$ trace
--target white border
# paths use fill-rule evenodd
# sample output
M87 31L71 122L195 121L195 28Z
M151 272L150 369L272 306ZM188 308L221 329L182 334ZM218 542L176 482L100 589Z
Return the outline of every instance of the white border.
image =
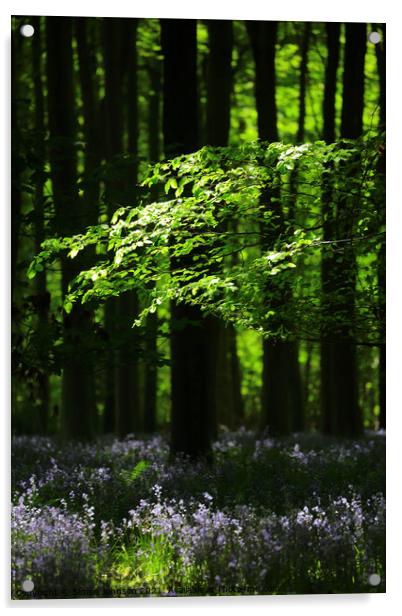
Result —
M401 238L402 220L401 211L402 121L400 107L402 99L400 71L402 18L396 2L391 0L337 0L333 2L318 0L288 0L284 2L257 0L204 0L198 3L185 0L149 0L142 2L115 0L104 5L86 0L72 0L61 4L48 0L2 2L0 22L2 53L1 69L2 73L0 103L1 133L4 137L1 149L1 185L3 192L0 206L2 239L0 246L1 290L0 310L1 344L1 370L2 456L5 480L1 498L3 519L0 550L1 556L1 595L4 608L16 610L71 609L93 613L100 609L135 609L137 614L175 610L206 614L204 610L237 614L251 608L258 614L266 614L267 609L285 614L297 612L298 616L326 613L334 614L347 609L356 614L378 615L378 611L388 613L398 602L401 571L401 546L400 447L402 409L400 405L401 371L399 354L402 349L401 331L402 315ZM10 14L65 15L198 18L269 19L299 21L342 21L387 22L387 233L387 321L388 343L387 388L388 399L387 462L388 483L387 566L387 595L332 595L264 597L165 599L46 601L10 603L7 596L9 585L8 535L9 425L9 289L10 220L7 210L10 201L9 108L10 99L9 76Z

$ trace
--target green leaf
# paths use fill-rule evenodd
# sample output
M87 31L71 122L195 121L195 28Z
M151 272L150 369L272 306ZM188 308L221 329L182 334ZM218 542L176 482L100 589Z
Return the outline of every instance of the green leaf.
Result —
M67 301L64 302L63 306L66 313L69 314L71 313L73 307L73 303L72 302L67 300Z

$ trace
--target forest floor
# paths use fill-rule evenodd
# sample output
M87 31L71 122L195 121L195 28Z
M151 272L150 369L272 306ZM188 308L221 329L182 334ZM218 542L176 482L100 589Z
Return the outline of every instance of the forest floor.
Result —
M93 444L59 444L56 439L35 436L15 437L12 442L12 597L18 599L41 598L255 594L385 592L385 436L379 433L368 433L360 440L343 440L305 434L279 439L259 436L242 428L236 432L224 432L214 444L215 464L191 463L183 459L168 463L168 441L162 436L116 440L105 438Z

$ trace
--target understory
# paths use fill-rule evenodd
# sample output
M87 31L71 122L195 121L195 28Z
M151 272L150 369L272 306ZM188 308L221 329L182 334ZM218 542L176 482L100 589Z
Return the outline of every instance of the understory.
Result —
M236 432L223 432L214 444L214 465L204 462L192 463L182 458L170 463L168 443L164 436L115 440L105 438L93 444L74 443L62 444L48 437L15 437L12 442L12 596L16 599L168 595L385 592L385 436L381 433L367 433L361 440L343 440L303 433L279 440L242 429ZM25 591L27 579L33 582L33 590Z

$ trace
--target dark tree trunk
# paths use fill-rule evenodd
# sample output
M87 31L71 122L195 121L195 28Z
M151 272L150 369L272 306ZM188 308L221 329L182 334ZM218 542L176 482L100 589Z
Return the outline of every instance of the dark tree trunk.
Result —
M326 311L330 318L336 315L343 324L339 326L331 325L325 333L322 351L322 397L325 432L354 437L362 431L362 418L358 403L356 347L353 335L356 266L353 242L338 245L336 258L328 256L326 278L322 280L324 294L330 293L326 298ZM349 24L345 27L346 33L343 80L343 97L341 131L341 138L356 139L361 135L363 127L364 85L364 65L366 46L366 24ZM331 225L333 233L331 240L352 238L355 214L348 198L340 197L337 204L336 218Z
M312 363L313 349L312 344L308 341L306 350L307 356L304 372L304 389L303 393L304 401L304 408L307 408L309 399L310 388L311 376L311 367Z
M99 177L97 172L102 159L101 114L100 102L98 96L98 86L96 77L97 65L95 51L95 25L92 18L78 18L74 20L74 26L78 54L80 87L83 106L85 152L83 182L83 200L86 211L86 224L91 225L98 224L99 216L99 208L100 186ZM95 249L86 250L86 267L91 267L94 263L96 258ZM99 394L99 384L98 379L94 377L94 395L96 404ZM103 425L99 427L99 419L96 415L96 432L103 432ZM95 346L93 337L92 341L92 357L95 364Z
M157 427L157 343L158 317L156 312L147 316L146 324L145 345L145 364L144 387L144 428L145 432L151 433L155 431ZM161 66L159 61L152 61L148 68L151 89L149 97L148 118L148 132L149 158L151 163L156 163L160 158L160 110L162 81ZM152 196L156 197L156 193Z
M97 68L96 58L94 52L93 22L93 18L75 18L75 30L79 63L79 73L81 93L83 104L85 147L84 192L84 199L88 217L88 225L98 224L99 210L99 180L96 172L102 160L102 150L100 104L97 92L96 72Z
M255 65L255 92L257 112L258 132L259 138L264 141L273 142L278 141L276 94L275 91L276 75L275 70L275 49L278 25L277 22L268 22L247 21L246 24L252 48Z
M14 299L14 295L19 247L19 239L21 220L21 209L22 201L20 172L21 174L21 162L18 150L19 146L19 86L19 80L18 76L19 66L19 57L21 42L22 38L18 29L13 29L12 34L11 43L12 47L11 52L11 127L12 139L11 162L11 298Z
M33 17L32 22L35 32L32 42L32 62L35 108L35 130L37 134L37 154L39 160L44 161L46 157L45 152L45 140L44 102L42 82L42 71L41 60L42 44L41 21L39 17ZM35 240L35 252L38 253L45 238L44 201L44 171L43 167L39 170L35 190L35 222L34 226ZM45 268L35 276L38 312L38 326L41 331L46 332L48 325L48 315L50 300L50 296L47 290L46 270ZM38 377L39 411L39 433L46 434L48 426L49 410L49 379L46 372L42 372Z
M300 48L301 54L299 81L299 104L298 127L297 135L296 139L298 143L303 143L304 140L305 130L306 100L306 92L308 76L308 58L310 38L311 28L311 24L307 21L304 25L304 29Z
M302 382L299 363L299 345L297 341L293 341L289 343L288 352L289 356L288 361L288 367L290 378L293 384L293 388L289 393L290 399L289 403L292 415L291 426L292 431L299 432L303 430L305 426L304 415L305 409ZM298 126L296 138L297 143L303 143L305 136L306 94L308 75L308 59L311 29L311 23L307 22L304 25L300 46L300 54L301 58L299 72L299 103ZM287 220L289 229L294 228L297 208L297 188L298 168L297 163L290 175L290 198L288 206L288 215Z
M337 73L339 64L340 42L340 23L333 22L326 24L327 56L327 60L325 68L324 98L323 105L323 138L326 143L333 143L335 140L335 106L337 82Z
M120 296L117 303L118 317L118 328L121 334L122 343L117 358L117 388L116 395L117 431L120 436L124 436L131 432L139 432L142 428L142 421L140 403L139 362L139 337L138 330L132 328L133 321L137 318L139 310L139 303L136 291L129 291ZM130 163L125 173L126 177L121 179L126 185L124 204L135 206L137 197L138 161L138 134L139 130L138 103L138 89L137 76L138 72L137 45L137 37L138 19L126 19L124 23L128 47L127 52L127 92L126 101L128 144Z
M378 261L378 279L380 302L380 320L382 328L382 334L383 344L380 345L379 352L379 402L380 410L379 425L381 429L386 429L386 346L385 342L386 334L386 327L385 323L386 317L386 260L385 237L381 244ZM380 84L379 111L379 130L385 130L386 124L386 89L385 85L386 63L386 24L381 24L378 28L382 35L382 41L376 45L377 64ZM379 211L380 215L380 224L385 230L386 218L385 202L382 203ZM385 176L385 151L384 155L380 157L378 167L379 173Z
M235 328L231 324L228 326L227 341L229 351L230 371L231 376L232 396L233 414L235 426L243 425L245 419L244 406L244 402L241 391L241 384L242 380L241 369L238 353L237 342L237 336Z
M363 129L364 87L364 70L366 47L366 24L350 23L345 23L345 48L343 82L343 97L341 121L341 138L356 139L361 136Z
M161 24L161 39L164 62L163 67L164 79L163 131L165 156L171 157L180 154L194 151L199 147L197 115L198 100L196 62L197 49L196 44L196 20L188 20L162 19Z
M379 298L379 317L381 325L381 336L383 341L379 349L379 402L380 410L379 425L381 429L386 429L386 338L386 246L384 237L381 243L378 260L378 272ZM383 225L385 231L385 204L384 202L380 215L381 219L379 223ZM380 173L385 174L385 152L380 165Z
M125 60L122 50L122 19L108 18L103 20L104 69L105 73L104 124L104 157L107 164L123 150L123 116L121 108L121 102L123 98L123 81ZM117 301L114 297L105 304L105 328L109 345L106 358L104 428L106 433L117 431L117 408L116 404L117 384L117 364L116 337ZM123 204L123 189L122 182L117 182L109 170L105 183L105 196L110 219L118 203Z
M296 342L292 341L284 342L280 340L263 340L263 372L262 405L264 421L273 434L285 434L295 429L299 429L300 419L302 415L302 391ZM276 97L275 92L275 50L277 30L277 22L246 22L254 57L256 78L255 92L258 120L258 133L261 140L271 142L278 141ZM273 212L271 224L275 224L276 230L273 234L272 229L263 225L261 229L263 250L272 250L284 224L284 217L280 201L273 202L273 197L280 199L278 188L264 191L263 197L267 208ZM267 289L267 298L271 291L277 298L270 306L279 313L283 303L287 301L285 296L279 299L274 283L270 282Z
M341 138L356 139L360 137L363 131L364 89L365 72L364 74L367 30L366 24L347 23L345 27L345 48L343 86L343 97L341 127ZM361 410L358 404L358 392L356 346L350 327L346 327L345 331L341 334L344 340L339 346L339 361L337 374L340 378L336 392L340 420L339 425L341 434L356 435L361 433L363 429L363 420ZM350 315L350 322L354 322L355 302L356 270L356 260L353 243L342 246L343 260L339 274L339 288L343 289L340 309L343 314ZM352 237L354 230L353 225L356 215L355 207L346 199L338 205L337 218L337 229L340 237ZM341 263L338 255L337 264ZM342 379L339 375L344 372ZM345 293L345 282L347 289Z
M137 77L136 36L137 20L114 18L105 18L104 24L105 98L105 156L109 169L106 181L106 196L109 218L118 206L133 204L135 193L137 166L138 106L136 81ZM139 429L139 388L137 352L137 338L130 328L138 312L137 297L132 293L127 293L116 299L109 300L105 307L105 325L111 344L107 362L106 377L105 430L110 431L115 430L121 437ZM131 164L126 167L118 165L118 157L123 153L124 117L122 106L126 91L131 98L127 107L128 117L129 146L132 156ZM125 81L129 71L129 76L126 90Z
M122 24L120 19L108 18L103 21L104 67L105 73L104 126L104 157L107 163L115 156L121 153L123 149L123 117L121 107L121 102L123 98L123 67L122 38L121 34ZM116 334L117 302L116 298L111 298L105 305L104 323L108 341L108 348L106 360L105 383L104 432L108 433L117 431L117 413L116 400L117 382L116 375L117 367ZM113 178L107 177L105 184L105 193L109 219L111 218L117 203L122 203L122 187Z
M208 317L208 338L210 347L209 382L209 398L216 429L218 423L231 427L238 423L241 415L241 394L240 369L236 346L236 332L232 324L225 326L222 321L214 317ZM212 20L207 22L209 41L209 52L207 66L207 124L206 129L207 145L216 146L224 146L228 144L230 125L230 105L232 89L232 70L231 66L233 43L233 25L231 21ZM220 231L225 231L223 226Z
M171 456L182 452L193 458L210 454L211 422L208 400L208 349L206 329L201 311L198 307L171 304L171 387L172 393L171 442ZM165 156L170 157L183 153L188 153L196 150L198 145L197 106L198 102L197 83L197 53L196 20L185 20L163 19L161 23L161 39L164 58L164 87L163 128ZM180 266L186 266L185 260L180 260ZM171 267L179 266L176 259Z
M51 175L56 216L56 228L59 236L72 235L81 231L86 212L82 209L77 188L77 175L75 145L76 130L74 108L73 62L72 49L72 19L55 17L48 17L46 30L47 56L48 113L49 127ZM87 341L91 335L91 313L82 306L75 304L70 314L64 316L64 335L65 357L63 368L62 391L62 424L64 437L89 438L92 434L95 411L93 369L90 355L87 351ZM69 282L85 265L78 256L74 261L65 257L62 260L62 293L66 294Z
M340 47L340 23L327 23L326 27L327 49L327 60L325 70L325 76L323 110L323 136L326 143L333 143L335 139L335 116L336 110L335 106ZM336 432L336 421L337 411L332 393L334 387L333 378L333 367L335 363L334 346L325 340L326 333L324 328L320 357L321 367L321 390L320 395L323 426L324 432L330 434ZM332 200L333 189L331 184L333 165L329 165L325 172L323 179L322 211L323 221L323 240L328 242L335 238L335 212ZM323 301L322 306L324 320L331 312L332 307L328 299L334 290L331 275L333 255L324 249L322 256L321 271Z
M230 122L230 104L232 88L232 74L231 65L233 42L233 26L230 20L212 20L207 22L209 41L209 49L207 83L207 145L216 146L226 146L229 138Z

